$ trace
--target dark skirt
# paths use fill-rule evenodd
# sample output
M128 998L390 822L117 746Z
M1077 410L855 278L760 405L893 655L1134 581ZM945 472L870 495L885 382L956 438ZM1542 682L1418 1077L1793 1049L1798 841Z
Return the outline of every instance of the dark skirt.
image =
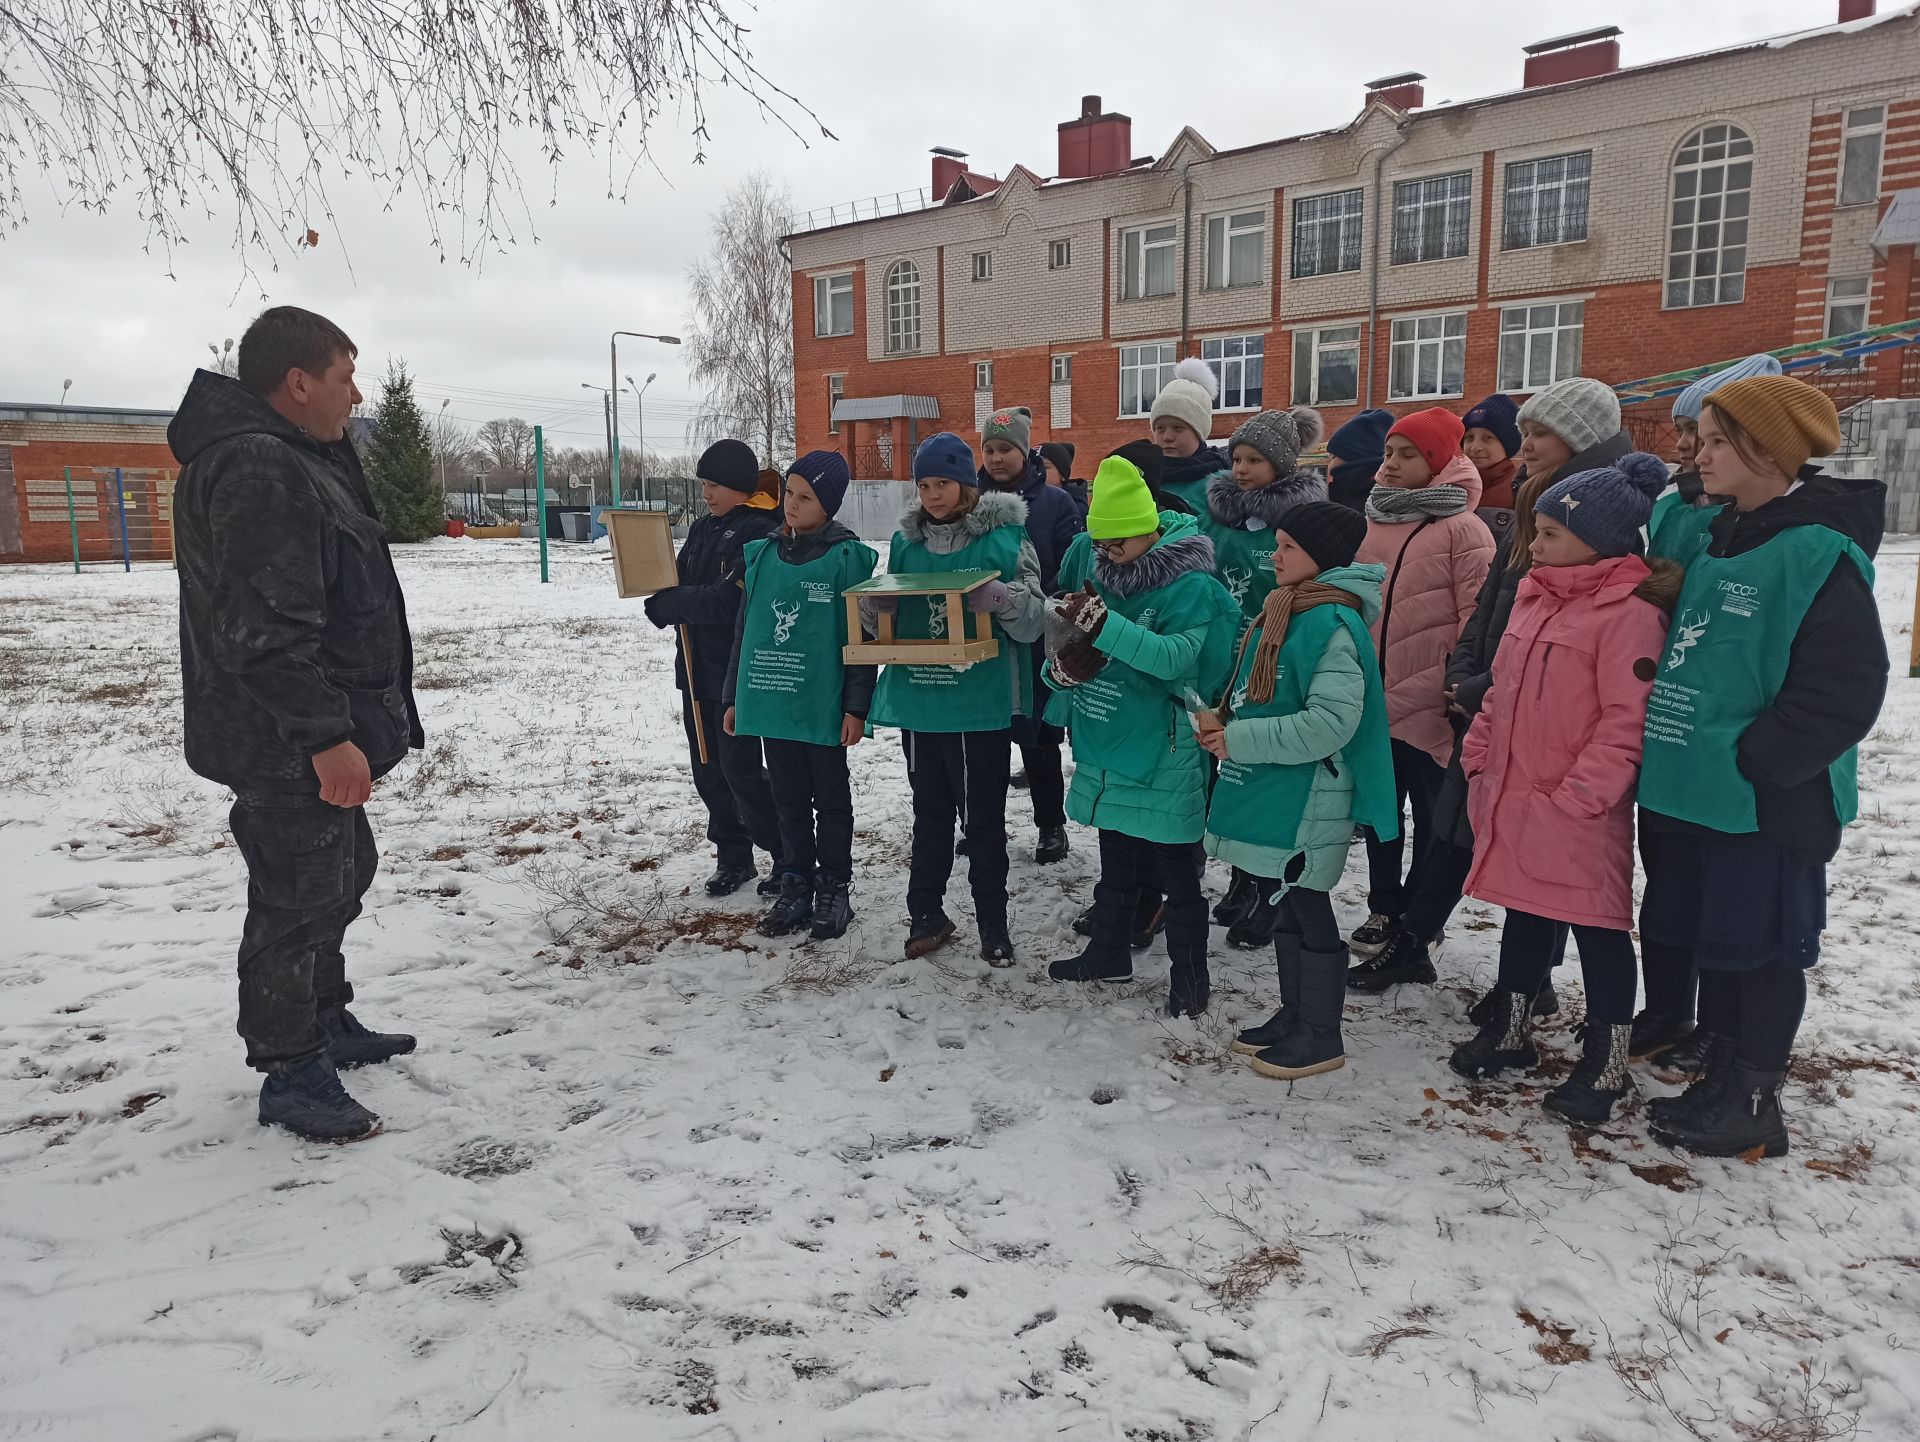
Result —
M1697 829L1678 832L1646 828L1644 815L1641 841L1646 880L1640 916L1640 932L1644 942L1691 951L1703 970L1744 971L1778 965L1811 968L1819 959L1820 936L1827 919L1825 866L1796 860L1788 848L1746 838L1725 837Z

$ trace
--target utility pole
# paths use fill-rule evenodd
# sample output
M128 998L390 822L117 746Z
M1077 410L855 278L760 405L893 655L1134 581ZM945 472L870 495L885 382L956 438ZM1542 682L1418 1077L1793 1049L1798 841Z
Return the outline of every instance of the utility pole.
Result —
M446 443L445 432L447 408L450 404L450 397L443 400L439 413L440 449L440 474L443 502L443 512L447 509L448 500L446 469Z
M648 504L645 470L646 454L644 443L644 393L657 377L657 372L650 372L645 382L635 386L634 378L630 375L626 377L629 387L636 388L636 407L640 447L639 470L639 492L643 507Z

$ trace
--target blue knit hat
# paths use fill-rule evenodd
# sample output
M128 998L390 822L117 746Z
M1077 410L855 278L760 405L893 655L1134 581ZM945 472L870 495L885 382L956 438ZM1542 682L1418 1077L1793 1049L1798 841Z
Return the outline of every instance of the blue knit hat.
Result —
M1735 381L1762 376L1783 374L1781 365L1773 356L1762 353L1747 357L1729 368L1699 379L1676 397L1672 406L1672 417L1699 421L1706 398L1714 391Z
M1491 433L1500 443L1508 458L1516 457L1521 447L1521 436L1518 425L1518 405L1505 393L1496 393L1487 397L1465 413L1462 419L1465 429L1484 429Z
M980 483L972 448L957 434L942 432L930 436L918 446L913 459L913 478L917 481L933 478L946 479L977 488Z
M1369 409L1361 412L1334 431L1327 443L1328 453L1337 460L1347 462L1371 462L1377 467L1384 455L1384 443L1388 432L1396 420L1394 413L1385 409Z
M807 482L829 517L837 515L851 482L851 473L845 458L836 450L816 450L799 457L787 471L787 476L797 476Z
M1534 505L1534 513L1565 527L1602 556L1623 556L1638 550L1642 531L1651 514L1654 501L1669 484L1668 467L1657 456L1631 451L1609 467L1579 472L1550 486Z

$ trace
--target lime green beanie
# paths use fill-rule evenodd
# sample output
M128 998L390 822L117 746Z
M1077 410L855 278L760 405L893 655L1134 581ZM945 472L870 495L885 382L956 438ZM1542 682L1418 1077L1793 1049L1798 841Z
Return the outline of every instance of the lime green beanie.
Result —
M1092 483L1090 507L1087 518L1087 531L1094 541L1129 539L1152 534L1160 528L1158 508L1140 470L1130 462L1118 456L1109 456L1101 464Z

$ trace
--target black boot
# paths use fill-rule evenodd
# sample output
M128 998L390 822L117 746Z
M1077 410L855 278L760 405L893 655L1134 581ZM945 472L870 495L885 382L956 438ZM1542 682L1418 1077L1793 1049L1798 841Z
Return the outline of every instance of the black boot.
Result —
M917 959L938 949L951 939L955 931L954 924L943 910L938 909L924 915L910 918L910 932L904 947L907 959Z
M998 910L983 910L976 901L976 920L979 933L981 958L997 970L1015 966L1015 951L1004 907Z
M1653 1052L1649 1058L1656 1073L1669 1080L1702 1075L1708 1068L1708 1062L1716 1041L1714 1035L1703 1027L1697 1025L1684 1037L1666 1048Z
M1091 912L1091 938L1088 946L1076 957L1050 963L1047 973L1052 980L1066 982L1126 980L1133 975L1129 933L1136 898L1130 894L1097 901Z
M321 1014L318 1019L327 1037L327 1053L336 1068L344 1069L385 1062L396 1056L412 1053L417 1043L412 1035L376 1033L368 1029L343 1007L334 1012Z
M1009 789L1014 790L1025 790L1029 788L1029 778L1027 772L1024 768L1011 774L1009 778Z
M1546 1018L1557 1014L1560 1009L1560 1001L1550 979L1535 996L1531 1014L1536 1018ZM1473 1003L1468 1010L1468 1019L1477 1027L1486 1025L1492 1014L1495 992L1490 990Z
M1141 895L1135 907L1129 944L1133 951L1143 951L1151 946L1155 937L1164 929L1166 922L1166 908L1164 898L1156 892L1149 892Z
M1267 1022L1238 1033L1230 1049L1238 1054L1255 1055L1278 1043L1297 1016L1301 978L1301 941L1299 933L1276 931L1273 937L1277 963L1281 1006Z
M785 936L811 922L814 904L812 883L804 877L788 874L783 877L779 896L764 914L756 929L760 935L771 938Z
M723 861L716 868L705 884L705 891L708 896L717 898L731 895L757 876L757 869L750 863L742 865L728 863Z
M1731 1040L1707 1033L1704 1063L1695 1078L1679 1096L1652 1099L1648 1104L1650 1126L1675 1126L1690 1125L1694 1116L1714 1105L1729 1081L1734 1067L1734 1045Z
M1345 984L1349 989L1366 994L1378 995L1396 985L1407 984L1431 985L1438 977L1425 944L1404 929L1395 928L1381 950L1371 958L1363 961L1348 971Z
M1278 1043L1254 1056L1251 1065L1259 1075L1291 1081L1344 1067L1344 1051L1341 1029L1347 989L1345 979L1351 954L1344 947L1330 952L1301 951L1297 1016Z
M1068 834L1064 826L1040 829L1034 860L1038 864L1053 864L1065 859L1071 849Z
M1694 1028L1693 1017L1674 1013L1649 1010L1643 1010L1632 1020L1630 1054L1633 1060L1646 1059L1672 1046L1687 1037Z
M1662 1142L1707 1157L1737 1157L1757 1150L1762 1157L1775 1158L1788 1154L1790 1144L1780 1106L1780 1094L1785 1078L1785 1072L1759 1072L1735 1061L1727 1070L1725 1082L1707 1102L1677 1118L1666 1112L1649 1127L1654 1137Z
M1281 889L1279 883L1264 879L1254 878L1252 898L1238 921L1228 929L1227 944L1235 949L1262 950L1272 941L1279 907L1271 896Z
M1230 928L1239 923L1255 900L1257 881L1237 867L1232 870L1230 884L1225 896L1212 910L1212 920L1215 925Z
M1614 1105L1634 1090L1627 1064L1631 1029L1629 1024L1601 1024L1589 1022L1586 1026L1583 1057L1567 1080L1549 1091L1542 1100L1546 1112L1573 1125L1600 1127L1612 1119Z
M1199 1017L1206 1011L1211 999L1207 919L1203 900L1191 904L1191 915L1181 918L1180 924L1168 926L1168 949L1171 963L1166 1011L1170 1017Z
M839 938L845 934L854 918L854 913L850 903L850 887L844 882L822 882L814 890L810 935L813 940L826 940Z
M1473 1079L1490 1077L1507 1068L1532 1068L1538 1063L1538 1055L1530 1036L1531 999L1519 992L1497 987L1489 994L1494 999L1492 1016L1469 1041L1456 1048L1448 1064L1458 1074Z
M257 1114L261 1125L280 1125L299 1136L320 1141L350 1141L370 1136L378 1132L381 1123L377 1115L355 1101L343 1088L333 1061L325 1053L270 1071L262 1083Z
M1350 952L1356 957L1369 958L1375 955L1384 947L1392 932L1398 928L1398 918L1374 911L1367 919L1348 939Z

